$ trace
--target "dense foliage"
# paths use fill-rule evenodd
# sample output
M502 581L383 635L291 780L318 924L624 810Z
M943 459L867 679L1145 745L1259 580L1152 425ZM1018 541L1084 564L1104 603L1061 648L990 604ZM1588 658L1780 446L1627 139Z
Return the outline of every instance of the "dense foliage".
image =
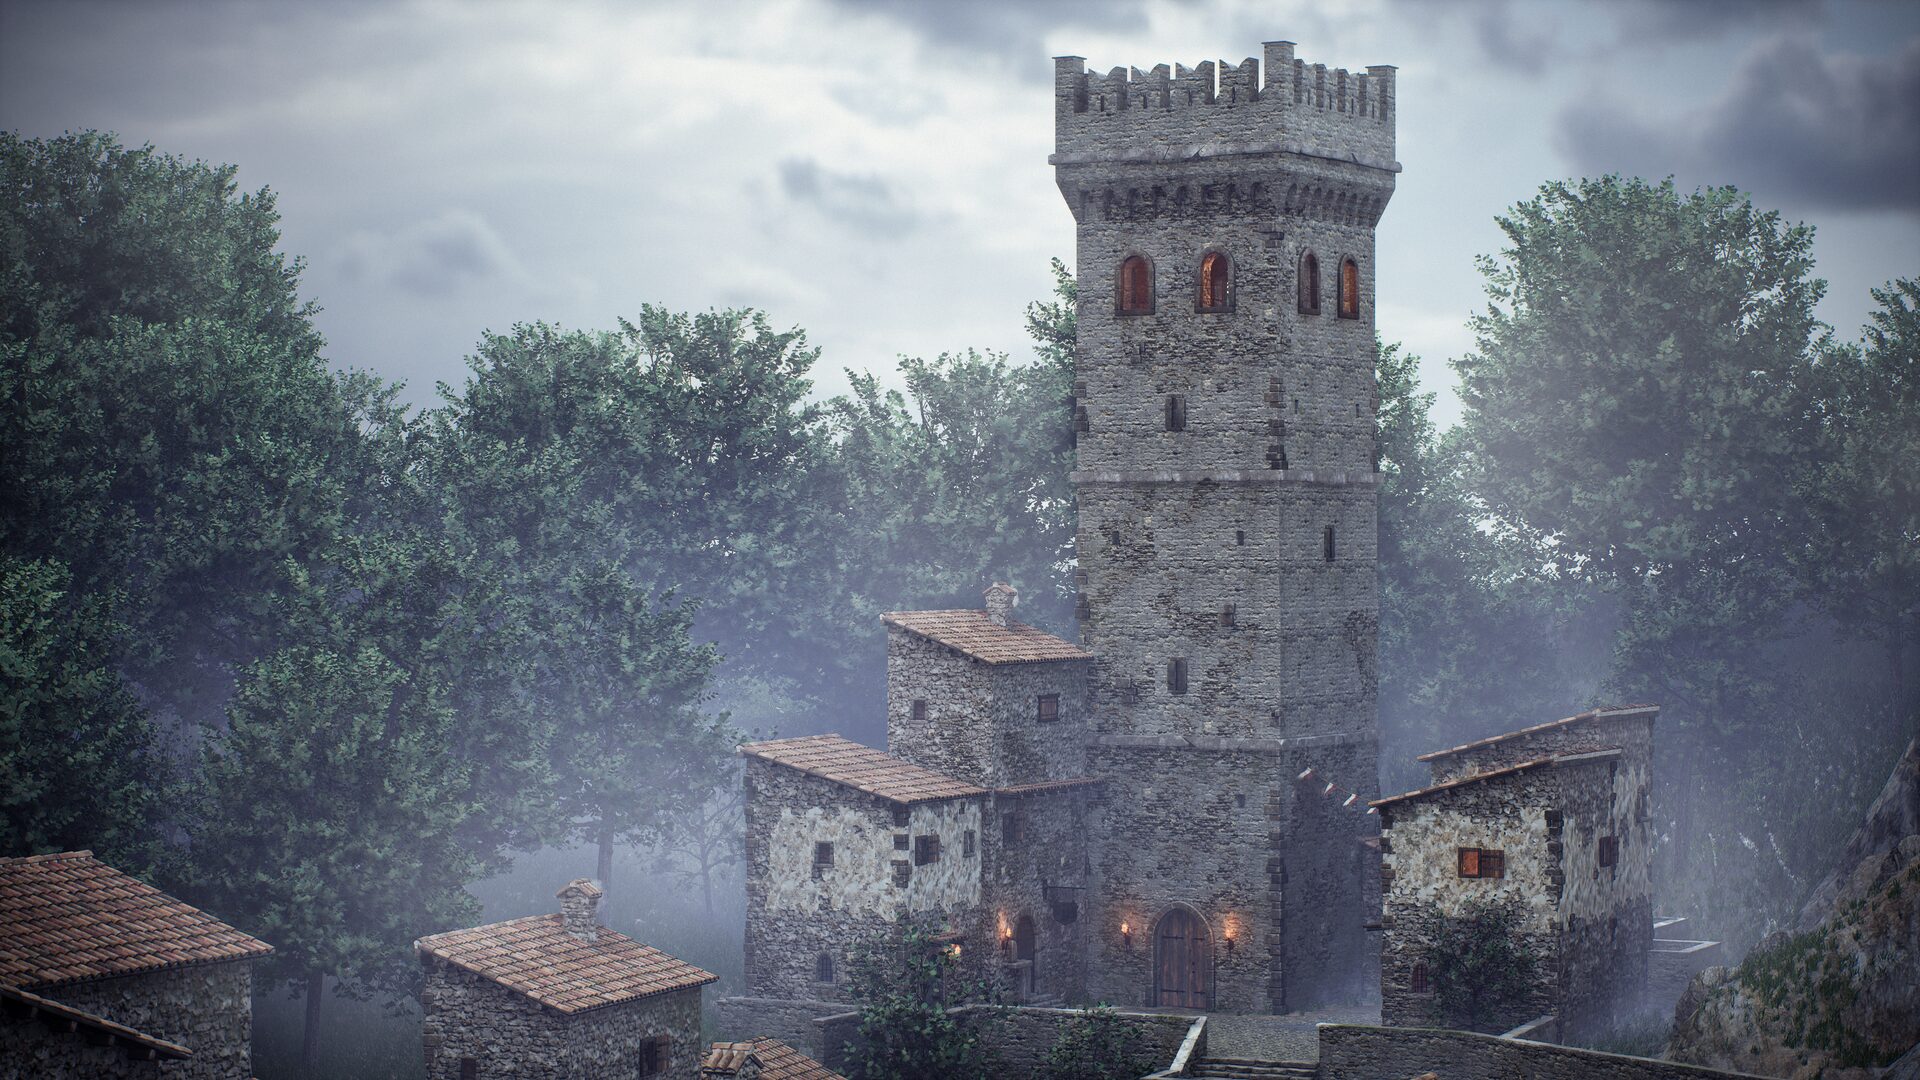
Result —
M958 948L939 942L931 924L909 919L893 935L864 943L848 966L847 992L860 1016L856 1037L845 1049L852 1075L859 1080L981 1080L996 1074L979 1034L948 1011L951 1006L992 997L991 988L960 957Z
M1155 1071L1159 1067L1140 1028L1121 1019L1111 1007L1098 1006L1074 1012L1064 1026L1060 1038L1050 1049L1040 1074L1048 1080L1132 1080Z
M1456 915L1432 915L1437 929L1424 955L1437 1002L1448 1026L1465 1030L1495 1032L1509 1029L1533 1017L1524 1014L1539 960L1529 951L1530 941L1518 931L1521 918L1517 903L1473 902Z

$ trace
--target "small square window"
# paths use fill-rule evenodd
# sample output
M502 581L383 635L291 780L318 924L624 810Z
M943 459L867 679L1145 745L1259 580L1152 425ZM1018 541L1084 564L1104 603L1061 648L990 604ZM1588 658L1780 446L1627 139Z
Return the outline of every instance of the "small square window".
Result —
M893 839L894 850L905 851L910 849L910 840L907 834L896 834Z
M928 717L928 705L925 699L913 699L910 705L910 714L912 722L916 724L924 724Z
M1618 861L1618 839L1614 836L1606 836L1599 839L1598 848L1598 862L1601 867L1613 867Z
M963 834L963 857L970 858L976 856L977 846L977 839L975 830L966 830Z
M1458 873L1461 878L1504 878L1504 852L1497 849L1486 849L1462 847L1458 849Z
M1231 629L1237 626L1237 606L1231 602L1223 605L1219 615L1219 627L1223 629Z
M1036 717L1039 722L1051 722L1057 720L1059 716L1059 696L1055 694L1038 694Z
M1425 963L1415 963L1412 967L1410 982L1410 992L1417 994L1425 994L1430 992L1429 970Z
M812 867L812 880L823 880L826 871L833 866L833 844L824 842L816 842Z
M664 1075L671 1066L670 1041L667 1036L657 1036L642 1043L639 1048L640 1056L638 1075L644 1077Z
M830 953L823 952L817 955L814 976L814 981L821 983L834 983L834 960Z
M914 864L918 866L926 865L939 861L940 853L940 840L938 836L932 835L923 835L914 838Z
M905 888L909 885L911 874L911 864L905 860L895 860L891 863L892 869L892 879L894 887Z
M910 817L910 808L906 806L895 806L892 811L893 823L895 827L905 828L908 825Z

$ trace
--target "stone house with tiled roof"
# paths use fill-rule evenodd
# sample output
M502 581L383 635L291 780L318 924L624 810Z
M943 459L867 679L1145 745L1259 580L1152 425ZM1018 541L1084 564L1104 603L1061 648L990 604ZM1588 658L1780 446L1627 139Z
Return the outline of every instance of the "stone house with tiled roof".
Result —
M847 1080L842 1074L833 1071L778 1039L764 1037L745 1042L714 1043L701 1071L701 1080Z
M0 1076L149 1076L220 1080L244 1080L251 1076L251 963L271 953L271 946L96 859L89 851L0 859Z
M701 989L718 977L596 923L601 890L589 880L576 879L561 890L562 911L433 935L415 942L426 975L422 992L423 1042L429 1080L512 1078L519 1080L631 1080L636 1077L693 1080L700 1074Z
M1432 785L1373 802L1382 826L1383 887L1382 1016L1387 1024L1449 1027L1429 965L1442 920L1462 915L1475 902L1507 905L1515 912L1518 941L1531 960L1531 987L1495 1025L1501 1031L1549 1014L1562 1036L1605 1031L1639 1005L1646 991L1654 927L1651 896L1652 832L1650 798L1652 726L1659 708L1648 705L1597 710L1421 756L1432 767Z

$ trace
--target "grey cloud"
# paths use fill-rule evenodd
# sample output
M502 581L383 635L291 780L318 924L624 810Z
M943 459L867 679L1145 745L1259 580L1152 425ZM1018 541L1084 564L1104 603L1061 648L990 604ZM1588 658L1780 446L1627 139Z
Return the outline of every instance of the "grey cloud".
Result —
M1736 185L1767 197L1793 201L1803 206L1849 210L1920 210L1920 51L1920 37L1892 55L1866 58L1826 56L1806 41L1780 37L1748 52L1720 99L1698 110L1645 116L1616 100L1586 100L1564 110L1557 119L1556 148L1578 168L1589 173L1616 171L1652 176L1677 175L1687 182Z
M1045 64L1044 39L1050 30L1073 26L1095 26L1106 32L1127 32L1147 29L1148 0L1106 0L1100 3L1087 3L1082 0L969 0L965 3L936 0L829 0L844 11L886 17L915 31L932 47L955 49L987 57L999 56L1013 61L1018 70L1035 78L1051 78L1051 69Z
M343 280L375 280L423 297L444 297L480 280L501 279L526 285L532 278L494 228L476 213L451 209L385 237L363 231L350 236L335 255L336 267Z
M1659 42L1676 38L1699 39L1758 29L1773 31L1783 23L1810 22L1823 12L1825 0L1628 0L1617 5L1616 14L1623 40Z
M811 158L792 158L781 162L778 169L780 189L790 201L810 206L820 214L838 223L875 233L908 231L918 224L918 214L897 197L892 187L879 177L837 172L823 167Z

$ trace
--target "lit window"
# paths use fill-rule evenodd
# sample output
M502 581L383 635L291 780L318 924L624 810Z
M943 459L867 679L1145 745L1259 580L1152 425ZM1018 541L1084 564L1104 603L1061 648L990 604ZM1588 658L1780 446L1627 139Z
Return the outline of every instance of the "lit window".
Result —
M1497 849L1487 849L1463 847L1458 849L1458 875L1463 878L1504 878L1504 851Z
M1343 260L1341 266L1337 317L1344 319L1357 319L1359 315L1359 282L1357 264L1351 258Z
M1138 254L1125 259L1121 265L1117 285L1116 309L1119 313L1128 314L1151 313L1153 306L1152 277L1151 268L1146 259Z
M1230 265L1226 255L1215 252L1208 254L1203 258L1200 269L1199 294L1196 307L1200 312L1216 312L1229 310Z

